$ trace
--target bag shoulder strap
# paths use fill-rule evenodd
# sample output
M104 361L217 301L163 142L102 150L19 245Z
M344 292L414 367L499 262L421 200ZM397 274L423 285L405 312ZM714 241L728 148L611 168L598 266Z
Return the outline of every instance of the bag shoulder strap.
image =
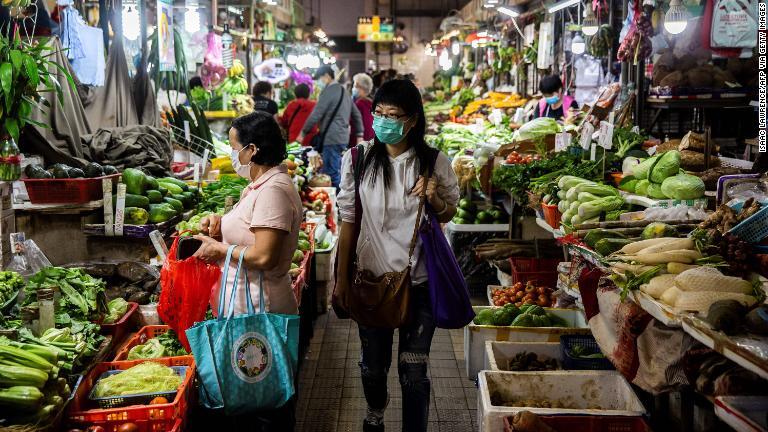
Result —
M409 250L409 265L412 265L412 259L418 237L419 229L421 225L421 221L426 203L426 186L422 191L420 197L420 201L413 233ZM430 149L431 165L432 166L422 167L423 177L429 181L434 174L437 159L439 155L439 150L433 148Z
M287 128L289 131L295 119L298 114L302 109L302 107L299 103L298 106L294 111L288 123Z
M341 94L337 103L329 118L328 123L321 134L320 144L324 144L325 138L329 128L340 108L340 104L341 105L346 94L344 87L339 84L341 88ZM321 120L321 125L323 123Z

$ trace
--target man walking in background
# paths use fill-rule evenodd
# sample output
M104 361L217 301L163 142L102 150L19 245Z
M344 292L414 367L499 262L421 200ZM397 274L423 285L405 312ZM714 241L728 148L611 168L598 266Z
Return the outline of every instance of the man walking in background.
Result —
M301 142L315 125L319 125L319 132L313 140L312 146L322 155L324 172L330 176L333 187L339 187L342 154L348 147L350 132L350 118L353 123L358 143L362 141L364 128L360 112L354 104L344 87L335 80L334 71L330 66L321 66L316 72L314 77L321 91L317 104L304 125L297 141Z

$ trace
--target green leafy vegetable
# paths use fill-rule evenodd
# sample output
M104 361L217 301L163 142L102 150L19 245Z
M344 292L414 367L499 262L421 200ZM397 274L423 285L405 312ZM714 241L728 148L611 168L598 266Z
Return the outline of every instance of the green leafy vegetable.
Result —
M93 320L98 319L100 314L107 311L104 295L105 283L100 279L94 278L78 268L47 267L41 270L30 279L25 291L26 295L23 305L30 305L37 301L37 290L44 288L57 287L61 290L61 296L57 303L59 313L65 313L74 319L85 320Z
M181 384L183 379L172 368L153 362L144 362L130 368L122 372L103 378L96 383L94 394L98 398L117 396L124 396L151 393L158 393L175 391Z

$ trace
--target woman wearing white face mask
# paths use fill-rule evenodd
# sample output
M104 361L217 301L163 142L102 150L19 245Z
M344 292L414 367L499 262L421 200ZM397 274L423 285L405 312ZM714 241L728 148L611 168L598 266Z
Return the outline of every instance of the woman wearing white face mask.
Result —
M297 243L303 212L300 198L282 161L286 158L286 143L278 125L270 114L258 111L239 118L234 121L229 132L233 166L239 175L250 180L250 184L243 190L240 200L230 212L223 216L210 216L201 220L201 231L209 236L195 236L204 242L195 255L208 262L223 262L229 245L240 245L247 248L244 259L244 266L248 269L250 281L258 281L258 271L264 272L266 310L273 313L298 314L298 309L288 272ZM235 315L246 312L244 286L241 279L238 289L243 290L243 294L238 294ZM236 263L243 248L239 247L234 250L232 261L234 268L229 272L230 282L225 286L233 287ZM212 293L211 307L215 312L218 307L218 281ZM258 310L259 292L258 288L251 291L253 302Z

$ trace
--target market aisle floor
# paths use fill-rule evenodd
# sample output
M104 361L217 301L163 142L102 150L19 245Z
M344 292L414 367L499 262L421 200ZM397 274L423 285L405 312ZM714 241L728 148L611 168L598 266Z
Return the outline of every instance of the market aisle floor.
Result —
M361 432L366 409L359 368L360 344L356 325L353 321L339 319L330 311L317 319L314 333L299 376L299 398L296 411L297 423L296 432ZM463 356L463 330L451 330L437 329L433 340L430 357L430 374L432 384L429 431L450 432L464 432L476 430L477 411L475 384L466 378ZM402 403L396 365L397 337L395 335L393 362L389 375L390 404L385 414L386 432L401 431L401 409Z

